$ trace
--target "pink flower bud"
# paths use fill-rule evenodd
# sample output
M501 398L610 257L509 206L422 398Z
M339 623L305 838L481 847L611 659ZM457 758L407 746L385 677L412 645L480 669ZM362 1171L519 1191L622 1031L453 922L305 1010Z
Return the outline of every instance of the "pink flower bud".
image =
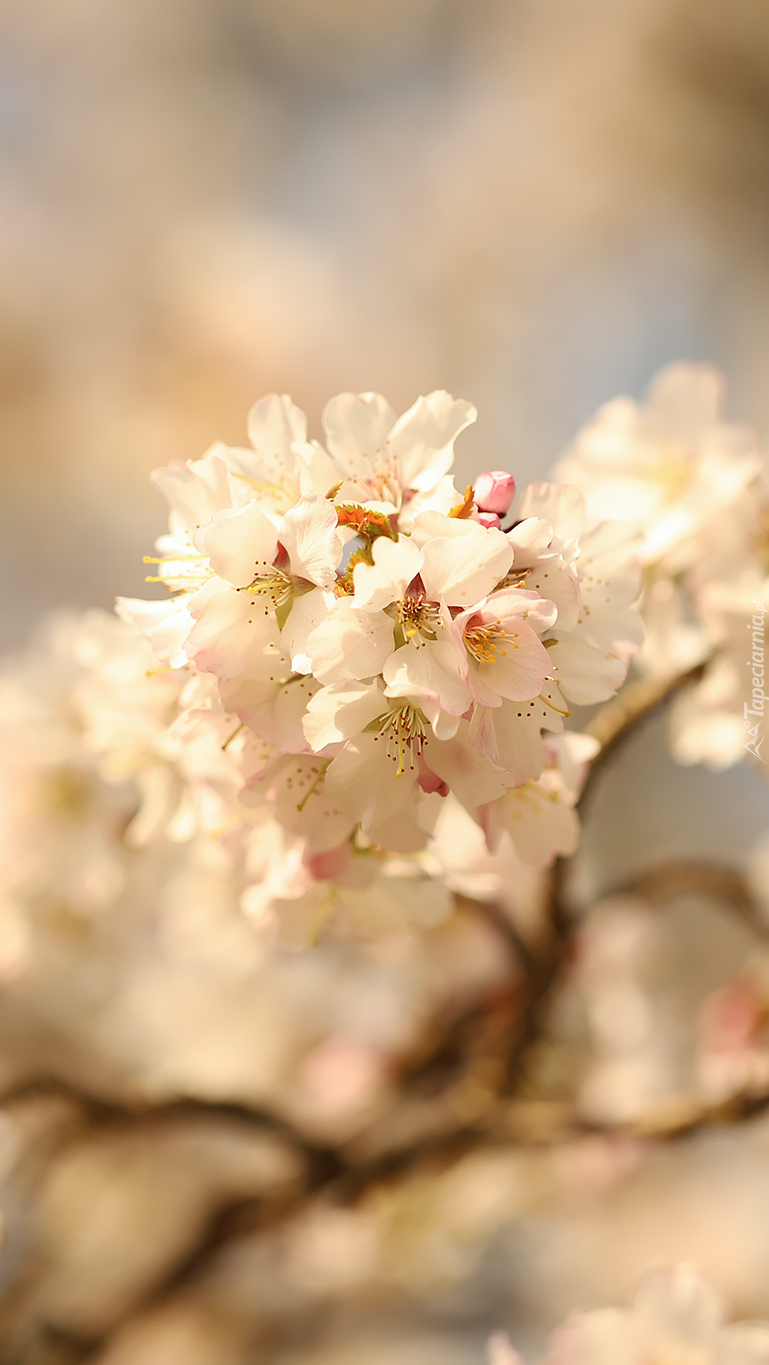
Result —
M503 515L507 513L515 496L516 486L514 476L504 471L483 471L476 480L474 487L475 500L480 512L491 512Z
M500 516L495 512L481 511L477 513L477 519L480 524L488 528L499 528L501 524Z

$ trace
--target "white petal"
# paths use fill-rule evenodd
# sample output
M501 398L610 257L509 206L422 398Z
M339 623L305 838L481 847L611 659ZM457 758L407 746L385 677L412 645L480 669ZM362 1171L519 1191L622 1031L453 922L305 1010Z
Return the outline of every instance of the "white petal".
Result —
M292 401L288 395L271 394L263 398L253 406L248 415L248 435L259 460L254 462L257 478L277 484L294 468L293 443L306 443L307 423L305 415Z
M372 549L373 565L362 563L356 564L353 571L354 592L353 605L371 611L377 611L402 598L408 585L422 568L423 557L415 543L408 536L400 535L397 542L383 535L374 542Z
M285 753L300 753L308 748L302 724L308 702L318 687L312 678L300 677L281 684L242 675L235 679L222 681L220 688L221 701L226 710L233 713L251 730Z
M542 555L547 553L553 538L553 528L548 521L536 516L530 516L520 521L506 534L513 545L515 554L514 563L517 567L534 563Z
M346 600L340 600L307 640L307 652L312 661L314 674L322 683L333 683L351 679L372 678L381 672L383 665L394 649L393 620L382 612L357 611Z
M527 781L521 786L511 790L483 811L483 821L492 841L496 841L502 829L508 829L521 860L534 867L545 868L552 864L556 856L571 854L574 850L579 838L579 821L571 803L563 798L557 787L546 783L547 771L541 782Z
M233 495L231 479L224 461L215 454L210 454L197 461L175 461L163 468L154 470L151 475L151 481L166 497L171 507L178 512L188 530L193 532L211 519L216 512L233 505Z
M476 420L477 412L473 405L463 400L455 400L446 391L435 391L425 397L420 397L409 410L400 417L390 433L390 448L397 461L401 485L404 489L431 490L452 466L454 454L453 444L456 437L463 429Z
M316 752L332 744L346 741L364 731L367 725L387 710L387 704L379 687L372 684L365 685L346 683L322 688L310 700L304 720L304 732L310 746Z
M331 588L335 580L335 573L342 554L342 544L337 532L337 514L335 508L321 493L313 492L303 496L283 517L278 538L289 555L292 574L310 581L323 588Z
M554 713L548 713L538 700L529 704L505 702L497 710L476 706L470 726L470 738L475 747L502 768L512 784L517 786L529 779L537 779L541 774L545 758L545 747L540 731L552 714L562 724L562 719Z
M504 790L504 774L495 769L490 760L480 755L470 741L468 722L462 721L454 738L441 741L429 735L423 752L429 768L445 781L462 804L471 811L497 798Z
M326 406L322 415L322 422L327 438L328 449L338 462L341 474L350 479L363 475L367 477L370 471L367 462L384 450L386 440L397 415L381 395L368 392L362 394L344 393L332 398Z
M189 611L189 597L185 596L157 601L149 601L119 597L116 601L116 612L120 619L133 625L149 642L158 660L175 668L183 667L188 661L185 642L194 624L194 620Z
M312 672L312 661L308 653L308 640L310 635L326 618L330 609L337 600L335 596L316 588L309 592L300 594L294 597L290 612L281 637L282 648L291 661L291 667L294 672L307 673Z
M423 547L424 564L421 572L427 597L435 601L443 599L450 606L466 607L491 593L510 568L513 556L513 547L501 531L484 528L472 522L461 522L454 518L458 525L466 526L468 530L456 535L429 540Z
M365 732L347 743L342 751L331 761L326 778L326 786L330 797L351 819L359 821L365 833L383 824L401 808L409 798L417 778L416 759L407 751L405 755L402 773L398 775L398 756L393 746L388 744L385 737Z
M410 689L421 689L437 693L441 708L456 716L462 716L471 703L470 693L460 674L461 659L455 646L450 640L439 639L433 642L411 642L391 654L382 669L387 695L407 696Z
M627 674L627 664L616 655L596 648L581 641L564 639L553 646L548 650L554 674L568 699L578 705L587 705L606 700L615 694L624 681Z
M563 540L571 540L579 536L585 524L585 501L580 489L572 485L537 482L528 486L515 510L516 516L522 520L531 517L541 518L548 522Z
M210 557L212 567L217 576L236 587L251 584L257 575L269 573L277 553L277 531L256 502L252 502L241 508L227 509L218 513L194 535L194 543L199 550Z
M551 670L550 656L536 634L526 625L520 622L508 630L495 651L492 660L482 664L471 655L467 656L468 684L475 700L487 706L498 706L502 698L523 702L538 697Z
M240 592L219 580L214 579L190 599L190 611L196 620L184 646L189 656L201 671L212 673L221 678L231 678L248 671L251 660L261 654L265 641L270 639L272 634L272 620L265 613L261 601L252 599L247 592Z
M283 827L305 839L311 852L323 852L339 846L350 834L355 821L338 811L324 783L325 762L312 755L287 755L273 764L266 776L248 784L240 795L244 804L258 807L266 800L274 805L277 817Z

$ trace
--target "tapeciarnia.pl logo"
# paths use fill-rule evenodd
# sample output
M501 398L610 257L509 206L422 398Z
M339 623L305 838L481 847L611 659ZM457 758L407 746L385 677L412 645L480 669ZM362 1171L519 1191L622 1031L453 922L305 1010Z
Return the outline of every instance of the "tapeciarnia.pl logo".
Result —
M743 747L761 761L765 761L760 751L764 737L761 728L765 712L766 699L764 689L764 631L765 609L764 603L753 601L755 611L747 627L752 633L751 646L751 656L747 661L752 673L752 692L750 702L744 702L744 723L750 737Z

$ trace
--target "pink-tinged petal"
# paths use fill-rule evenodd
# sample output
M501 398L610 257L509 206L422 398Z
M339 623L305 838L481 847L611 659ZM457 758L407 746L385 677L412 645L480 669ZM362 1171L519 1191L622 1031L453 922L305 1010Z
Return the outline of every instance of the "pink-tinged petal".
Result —
M313 492L304 495L285 515L281 524L279 538L289 556L292 575L312 582L323 588L330 588L334 585L336 569L342 555L342 544L337 532L337 513L332 504L321 494Z
M266 801L273 805L278 819L284 828L306 840L309 852L320 853L337 847L351 832L356 819L347 816L336 807L324 781L327 774L325 761L312 755L286 755L277 760L262 777L247 784L241 793L241 800L245 805L259 807Z
M528 780L539 778L545 761L545 747L540 728L547 723L547 714L540 702L536 701L527 703L504 702L497 710L476 706L470 725L470 739L477 749L504 770L512 785L517 786ZM552 712L562 727L562 719Z
M407 695L411 688L435 693L439 699L441 708L454 716L462 716L470 704L471 698L466 684L461 675L461 657L454 643L449 640L439 639L433 642L429 641L412 642L390 654L382 669L388 695L396 695L390 689L390 684L398 688L398 695Z
M504 697L514 701L524 701L538 696L551 669L549 655L536 634L519 618L506 616L504 626L485 609L479 613L465 613L466 620L458 627L459 617L453 625L460 630L466 653L467 683L474 701L486 706L498 707Z
M382 612L356 611L347 601L341 600L308 638L307 649L315 675L322 683L333 683L351 679L373 678L380 673L384 664L394 650L393 620Z
M643 641L643 624L640 614L632 604L640 593L641 573L639 554L640 534L631 522L607 521L590 528L583 538L578 568L582 601L579 622L588 643L617 655L626 660L639 649Z
M505 790L505 775L492 764L489 759L480 755L470 741L468 723L462 720L455 736L446 740L439 740L430 734L425 745L424 756L430 770L445 781L452 792L465 807L471 811L499 797Z
M576 847L579 835L579 820L571 804L567 802L555 787L527 781L484 809L482 818L491 846L496 845L503 830L507 829L513 840L517 852L522 861L534 867L544 868L550 866L557 856L570 855Z
M390 449L397 462L401 486L405 489L424 491L432 489L451 467L454 455L453 444L457 435L477 418L477 412L473 405L463 400L456 400L447 392L438 390L417 399L410 409L399 418L389 435Z
M281 636L281 647L290 660L292 671L300 673L312 673L312 660L308 653L308 641L311 634L326 618L331 607L338 600L332 595L324 592L320 589L314 589L294 597L290 612Z
M255 577L269 573L276 557L278 540L276 528L254 501L243 507L224 510L218 513L194 535L194 543L201 553L209 556L213 570L222 579L236 587L244 587L253 582Z
M548 553L554 534L553 529L549 522L539 517L531 516L519 522L506 534L514 547L514 567L524 567L536 561L539 557Z
M422 569L423 555L410 537L400 536L397 542L383 536L375 541L372 549L373 565L362 563L356 564L353 571L354 593L353 606L370 611L377 611L402 598L408 585Z
M219 580L213 580L190 599L190 612L196 621L185 643L185 648L190 658L202 672L212 673L221 678L231 678L248 671L251 660L261 654L265 641L271 639L273 624L260 599L251 598L247 592L239 592Z
M220 687L220 697L226 710L234 714L252 731L258 734L278 749L287 753L301 753L309 748L302 725L308 702L319 686L312 678L299 677L282 684L242 675L236 679L222 680Z
M425 794L438 794L442 797L447 797L449 793L448 784L429 769L422 755L418 760L418 785Z
M512 565L513 550L505 535L500 531L484 528L474 522L460 522L454 519L457 524L468 528L463 533L429 540L423 547L424 564L421 572L427 598L435 601L444 600L451 607L466 607L488 595L505 576Z
M480 615L485 619L500 621L504 628L512 631L517 628L517 623L522 622L539 634L548 630L556 624L558 615L556 603L549 599L527 588L505 589L491 595L479 607ZM465 612L461 616L465 618L472 613Z
M116 601L116 612L121 620L134 626L149 642L158 660L175 668L183 667L189 661L185 645L194 621L189 611L190 598L186 596L156 601L118 597Z
M420 709L429 722L435 737L442 739L451 738L456 732L460 724L460 716L453 715L442 707L439 693L431 688L419 685L406 679L396 679L385 688L386 696L394 699L404 698Z
M479 524L487 528L494 529L498 529L501 524L500 516L496 513L481 511L476 514L476 518Z
M303 864L314 880L334 880L344 875L349 868L352 856L352 844L347 840L339 846L320 853L305 852L302 860Z
M567 639L554 645L549 651L553 673L566 696L577 705L588 705L611 698L623 683L627 674L627 664L617 656L579 641L571 641Z
M483 471L475 481L474 490L476 504L480 511L504 515L509 511L515 497L516 483L513 475L505 471Z
M387 437L396 419L395 412L381 395L368 392L363 394L344 393L332 398L327 404L322 415L322 422L327 439L328 449L337 462L342 475L353 480L360 475L366 478L371 474L367 461L372 460L384 450Z
M532 484L525 490L520 503L516 510L518 517L522 520L532 517L541 518L548 522L557 534L565 540L571 540L579 536L585 524L586 513L584 497L580 489L572 485L540 482Z
M323 688L315 693L308 704L303 724L306 738L315 753L330 745L344 742L359 735L374 720L387 710L387 704L379 687L373 684L344 683Z
M391 852L412 853L425 848L429 839L429 833L419 821L420 809L420 788L412 787L408 800L403 803L395 814L382 823L368 827L366 833L372 841ZM448 904L444 913L439 913L434 919L426 905L424 916L420 915L420 922L424 928L448 918L452 908L448 892L441 888ZM413 883L409 880L397 883L399 908L403 906L403 893ZM436 883L426 880L419 883L420 889L427 892L425 900L429 901L430 891ZM364 912L368 920L369 900L367 896ZM395 889L391 883L389 893L390 899Z
M263 398L252 407L248 415L248 435L257 457L253 462L255 477L278 486L294 465L293 444L305 445L307 434L307 421L303 412L294 404L288 395L271 394ZM243 469L244 474L250 473L249 469Z
M417 779L417 758L407 751L404 758L403 770L398 777L398 755L393 744L388 745L386 736L363 732L347 743L329 766L326 779L327 792L336 805L353 820L359 821L365 834L389 820L409 799Z
M197 461L174 461L152 472L151 481L164 495L172 508L180 515L187 529L193 532L206 523L220 510L231 507L233 502L233 488L226 464L217 454L210 454Z

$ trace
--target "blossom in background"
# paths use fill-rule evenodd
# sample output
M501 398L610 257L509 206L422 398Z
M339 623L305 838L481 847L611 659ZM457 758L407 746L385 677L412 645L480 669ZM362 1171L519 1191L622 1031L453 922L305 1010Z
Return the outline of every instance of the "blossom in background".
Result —
M769 1323L725 1324L724 1308L717 1294L692 1266L680 1265L672 1269L653 1269L643 1277L631 1310L608 1308L575 1315L555 1336L540 1365L762 1365L769 1360ZM488 1343L488 1365L525 1365L504 1334L496 1334Z

